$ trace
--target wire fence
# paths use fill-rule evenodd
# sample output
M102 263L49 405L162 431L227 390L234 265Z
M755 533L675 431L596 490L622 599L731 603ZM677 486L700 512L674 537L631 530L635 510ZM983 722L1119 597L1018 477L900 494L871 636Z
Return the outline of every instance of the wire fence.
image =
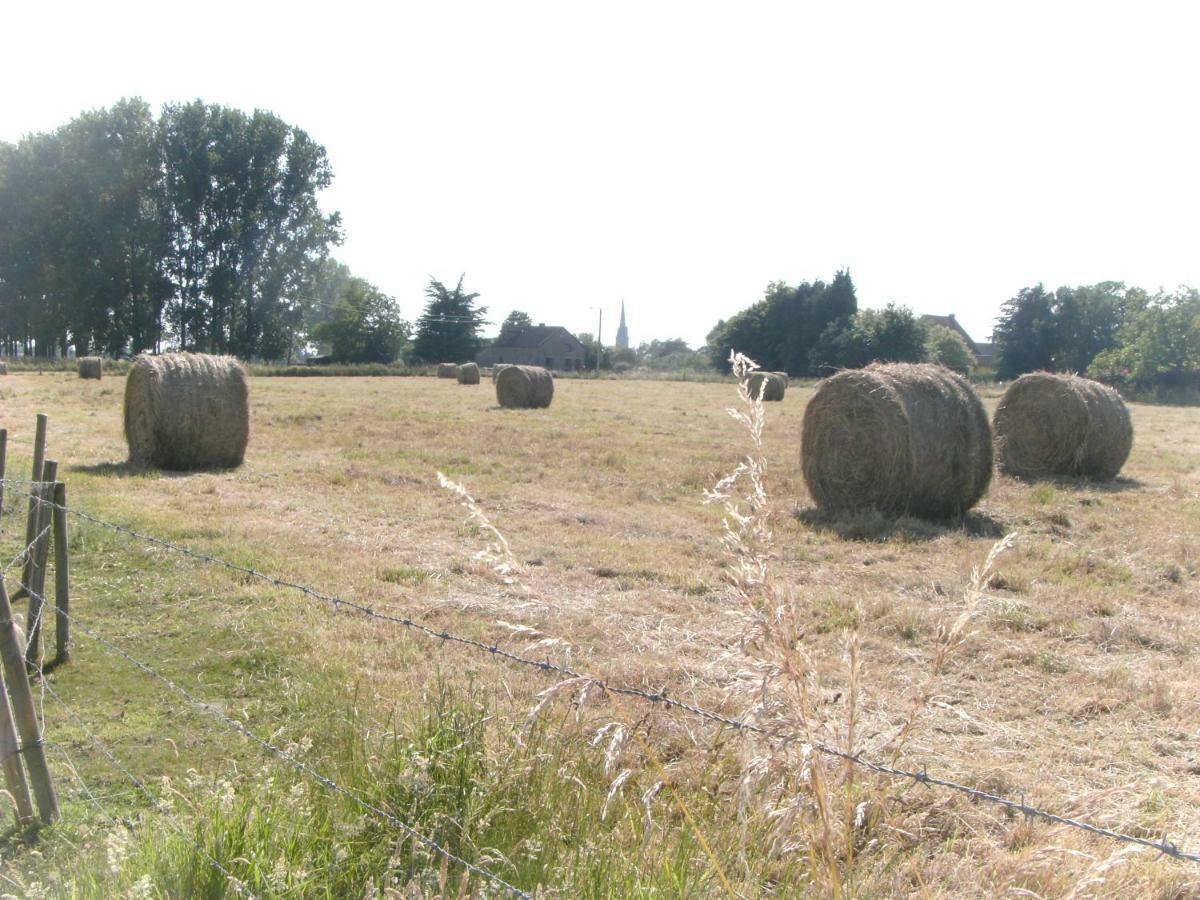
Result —
M223 568L277 587L294 591L337 612L344 609L371 619L412 630L440 643L462 646L525 668L590 685L609 693L625 696L672 709L746 734L755 734L771 740L802 741L817 752L880 774L927 786L942 788L1022 815L1127 844L1145 847L1177 860L1200 863L1200 854L1187 851L1165 837L1157 840L1132 835L1045 810L1034 805L930 774L927 770L913 771L868 759L861 753L847 751L797 734L779 733L749 720L731 716L668 695L665 689L653 691L614 682L572 667L516 653L496 645L421 622L409 615L395 615L376 611L372 606L323 592L305 585L175 543L67 506L61 506L32 493L16 490L12 492L61 510L78 519L216 567ZM335 792L342 794L440 855L519 897L531 896L498 876L457 856L387 812L333 781L220 711L84 625L72 614L77 629L118 655L150 677L157 679L194 706L207 712L263 749ZM35 487L37 483L6 480L6 484L23 484Z

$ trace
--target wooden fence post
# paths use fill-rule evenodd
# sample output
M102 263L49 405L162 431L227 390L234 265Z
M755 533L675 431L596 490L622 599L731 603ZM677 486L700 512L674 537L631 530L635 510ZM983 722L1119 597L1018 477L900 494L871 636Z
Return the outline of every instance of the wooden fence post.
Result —
M51 506L54 486L57 476L57 462L45 459L43 470L44 481L34 491L40 500L35 533L36 538L31 553L33 563L31 581L27 582L29 598L26 624L27 640L25 651L27 663L31 666L38 667L41 657L41 629L44 613L45 591L50 541L49 529L52 523Z
M7 429L0 429L0 516L2 516L6 471Z
M45 453L48 416L43 413L38 413L35 435L34 452L31 479L34 483L41 482ZM26 546L32 543L37 531L37 523L40 506L36 498L36 484L30 486L30 495L25 542ZM26 595L32 575L32 558L27 556L22 569L21 585L15 596L18 598Z
M39 729L35 705L7 591L0 578L0 658L11 697L15 722L21 743L20 754L25 760L41 820L48 825L59 817L58 800L54 790Z
M57 481L54 486L53 501L55 505L52 511L54 528L53 532L55 553L56 657L56 661L61 662L68 660L70 643L69 594L69 580L70 576L66 492L65 482Z
M34 814L28 785L19 757L19 745L12 715L12 710L3 678L0 676L0 754L3 758L3 770L7 789L14 801L16 817L19 824L25 824L33 820Z

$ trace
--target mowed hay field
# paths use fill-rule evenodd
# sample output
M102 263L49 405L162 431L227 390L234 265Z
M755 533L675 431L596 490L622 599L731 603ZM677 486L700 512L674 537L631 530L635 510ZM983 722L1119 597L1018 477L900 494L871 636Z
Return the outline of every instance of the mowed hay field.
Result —
M9 430L9 476L27 478L35 412L50 414L49 449L75 508L356 601L532 654L740 715L725 689L739 670L740 617L723 589L722 511L701 496L750 449L745 431L724 412L738 400L732 384L559 379L548 410L500 410L491 385L467 386L434 378L252 378L252 432L244 466L232 471L184 475L128 472L121 424L122 376L84 382L72 374L12 374L0 381L0 426ZM1000 558L968 637L936 682L898 763L1105 826L1200 849L1200 416L1195 409L1131 405L1136 445L1119 481L1111 484L1023 483L999 476L965 524L942 526L862 515L830 522L813 514L800 471L800 422L812 388L793 382L783 402L768 404L764 443L775 538L775 573L789 582L808 610L806 641L819 671L818 700L834 744L846 715L845 632L857 627L861 641L858 750L902 721L926 685L940 630L961 612L972 570L1002 534L1018 531L1015 546ZM446 688L476 696L489 715L514 727L492 738L502 747L554 680L506 666L482 654L321 607L297 594L211 569L91 526L74 523L75 610L88 623L259 730L298 739L289 717L314 691L355 726L370 731ZM985 896L1016 888L1028 895L1198 896L1200 867L1034 822L927 787L883 782L888 809L873 843L860 848L855 894ZM624 815L641 822L640 795L660 779L677 785L740 892L764 891L756 844L732 852L740 739L678 714L602 698L574 713L565 694L557 717L583 756L604 756L586 743L593 725L620 720L644 736L618 765L632 770ZM81 634L70 662L50 682L136 770L150 779L261 761L243 741L158 702L166 696ZM455 497L438 486L437 470L467 487L525 568L508 581L473 557L485 544ZM47 739L64 742L83 774L133 810L139 802L48 699ZM23 508L10 491L5 500L4 559L18 550ZM705 876L678 895L722 896L725 879ZM69 828L91 821L65 775ZM681 805L660 798L651 811L668 831ZM803 894L803 884L776 884L779 895ZM25 849L7 848L36 873ZM984 393L990 414L999 392Z

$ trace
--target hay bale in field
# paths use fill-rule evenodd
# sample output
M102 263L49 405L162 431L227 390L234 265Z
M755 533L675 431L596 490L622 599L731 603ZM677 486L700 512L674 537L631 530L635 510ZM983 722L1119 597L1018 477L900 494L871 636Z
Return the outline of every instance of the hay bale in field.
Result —
M437 368L437 378L457 379L458 369L457 365L450 363L440 363Z
M1110 480L1118 474L1127 459L1133 445L1133 427L1125 403L1115 390L1098 382L1072 375L1033 373L1022 376L1009 386L997 407L994 417L997 466L1006 474L1029 479L1063 476Z
M758 397L761 390L763 401L783 401L787 385L786 377L774 372L759 371L753 372L748 376L747 385L752 397Z
M457 367L457 378L459 384L476 385L480 384L480 371L479 367L476 363L472 362L461 365Z
M802 426L802 463L804 478L817 505L827 511L877 509L888 514L938 518L963 514L981 498L991 480L992 446L988 417L978 397L964 379L947 369L932 365L889 364L842 372L822 381L808 404Z
M8 375L7 365L5 361L0 361L0 375Z
M102 377L102 361L100 357L89 356L78 358L78 374L80 378L100 380Z
M233 467L242 464L249 436L248 378L240 363L232 357L185 353L140 357L132 364L125 389L124 427L132 466L180 470Z
M501 406L507 408L544 408L549 406L553 398L554 384L551 373L542 367L518 365L508 365L497 374L495 382L497 399Z

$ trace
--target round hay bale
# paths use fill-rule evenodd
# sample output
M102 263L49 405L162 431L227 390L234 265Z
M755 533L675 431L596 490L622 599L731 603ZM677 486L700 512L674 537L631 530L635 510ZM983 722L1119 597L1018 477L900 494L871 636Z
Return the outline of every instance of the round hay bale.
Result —
M497 399L501 406L507 408L547 408L553 399L554 383L549 371L541 367L518 365L508 365L497 374L495 382Z
M437 368L437 378L456 379L458 367L454 364L450 363L440 363Z
M1111 480L1118 474L1129 456L1133 442L1133 429L1128 409L1118 393L1106 385L1073 375L1061 375L1043 372L1024 375L1011 384L1001 399L994 416L997 466L1005 473L1019 478L1080 477L1097 480Z
M233 467L242 464L249 436L249 408L247 375L239 362L232 357L185 353L140 357L133 363L127 379L124 405L124 425L132 466L184 470Z
M752 397L758 397L761 390L763 401L783 401L787 385L786 376L782 376L778 373L762 371L751 372L747 380L748 388Z
M80 378L100 380L102 377L102 361L100 357L89 356L78 358L78 374Z
M842 372L822 381L808 404L802 426L802 468L807 485L817 505L827 512L873 508L889 514L936 518L960 515L979 501L990 481L992 470L992 441L987 415L978 397L966 381L946 368L932 365L889 364Z
M459 384L472 385L478 385L480 382L480 371L479 367L476 363L472 362L461 365L457 367L457 378Z
M5 361L0 361L0 375L8 375L7 365Z

